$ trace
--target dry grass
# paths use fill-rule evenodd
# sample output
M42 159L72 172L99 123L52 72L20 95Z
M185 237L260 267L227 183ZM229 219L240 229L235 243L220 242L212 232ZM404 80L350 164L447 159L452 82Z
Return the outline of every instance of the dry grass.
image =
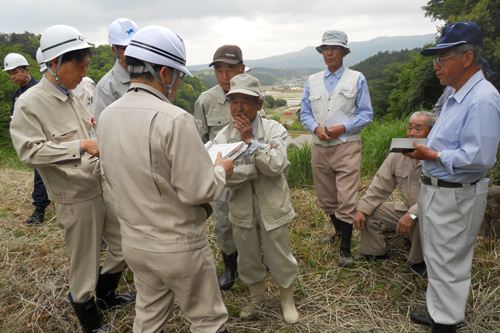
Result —
M414 309L425 310L425 297L426 279L418 279L412 283L403 282L401 276L407 264L407 252L404 248L408 243L399 236L388 236L391 259L383 263L359 263L349 269L339 269L336 263L338 244L319 245L316 239L332 233L332 227L318 207L315 192L308 190L293 191L293 202L298 217L290 224L290 232L294 254L299 262L300 274L295 286L295 297L301 320L297 325L288 325L283 322L279 302L278 289L269 277L267 300L263 308L250 320L241 320L238 316L240 308L248 303L248 289L240 279L232 290L222 294L230 315L227 326L230 332L425 332L429 329L410 323L409 312ZM67 300L69 265L61 231L56 225L55 209L50 205L45 223L37 227L28 227L24 222L31 213L32 172L0 167L0 332L78 332L77 320ZM500 332L500 272L499 243L480 239L476 244L472 283L465 322L458 332ZM105 314L105 320L113 325L115 332L131 332L134 315L133 305L124 309L111 311ZM165 332L189 332L189 325L178 308L173 318L166 327ZM221 262L210 221L210 240L218 266ZM134 286L129 272L119 287L126 290ZM355 231L353 252L358 253L359 234ZM370 180L363 180L360 185L360 192L366 190Z

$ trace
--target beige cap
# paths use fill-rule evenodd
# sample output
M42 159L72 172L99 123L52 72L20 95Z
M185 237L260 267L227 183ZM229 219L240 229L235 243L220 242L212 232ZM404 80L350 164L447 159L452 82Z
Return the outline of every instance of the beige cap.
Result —
M236 45L225 45L218 48L215 53L213 57L213 61L209 65L209 67L213 66L217 62L224 62L230 64L236 64L243 61L242 52L240 48Z
M233 77L230 82L230 87L231 85L230 91L225 95L228 96L235 93L240 93L252 96L261 96L261 88L260 83L258 79L248 74L240 74Z

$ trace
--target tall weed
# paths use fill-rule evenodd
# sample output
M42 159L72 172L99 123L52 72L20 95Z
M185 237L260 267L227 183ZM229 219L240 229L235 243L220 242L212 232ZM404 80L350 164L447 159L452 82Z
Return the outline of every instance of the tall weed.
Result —
M405 137L408 123L408 118L386 121L376 120L368 126L361 132L362 144L361 155L362 153L361 172L361 176L373 176L377 171L387 156L392 138ZM306 143L302 143L299 147L294 146L288 149L288 158L291 164L291 167L288 174L288 183L291 188L303 188L313 186L313 180L311 164L311 146Z

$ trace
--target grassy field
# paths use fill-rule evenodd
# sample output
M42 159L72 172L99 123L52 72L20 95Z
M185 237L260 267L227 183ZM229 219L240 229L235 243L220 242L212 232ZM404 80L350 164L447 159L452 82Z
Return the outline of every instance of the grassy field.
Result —
M337 249L339 244L321 245L316 241L321 237L332 234L332 226L319 209L314 189L292 190L292 200L297 216L289 225L293 253L299 262L300 274L295 284L295 299L301 318L297 325L289 325L283 322L279 302L278 288L268 275L268 290L265 306L249 320L242 320L238 317L241 307L249 303L248 287L240 279L233 289L222 294L230 316L227 324L229 332L428 332L427 328L411 323L408 314L412 310L426 311L425 300L426 278L419 278L412 282L405 282L401 277L407 265L408 241L403 237L387 234L391 260L371 264L359 263L348 269L339 269L336 263L338 258ZM31 212L32 171L17 167L15 161L1 159L0 171L0 332L78 332L77 320L67 299L68 289L69 260L64 245L62 231L56 225L56 213L53 205L49 206L45 224L37 227L29 227L24 222ZM499 243L479 238L476 244L471 285L465 323L458 332L500 332L500 270ZM113 332L131 332L134 316L134 306L105 313L105 321L113 325ZM177 307L173 318L169 322L164 332L189 332L189 325ZM219 269L222 259L216 247L212 218L207 223L210 243ZM133 290L133 276L129 271L118 287L124 291ZM355 231L353 239L353 253L359 255L359 233ZM365 177L360 184L360 193L364 193L371 179ZM396 193L392 200L399 200Z

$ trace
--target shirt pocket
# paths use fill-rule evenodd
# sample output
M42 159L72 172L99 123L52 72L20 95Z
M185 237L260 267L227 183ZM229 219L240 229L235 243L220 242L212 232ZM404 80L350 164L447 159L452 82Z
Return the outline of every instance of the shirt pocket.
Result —
M57 143L62 142L74 141L73 136L78 133L79 124L78 120L74 120L66 123L55 126L49 129L51 140Z
M445 127L441 127L436 134L431 143L430 148L436 151L450 150L454 150L460 147L459 134L455 131L450 130Z
M348 87L344 87L340 90L339 94L343 96L345 98L350 100L355 98L357 92L356 89L355 89Z
M207 125L210 127L215 127L224 126L228 124L232 119L231 115L209 115L211 116L207 116Z
M404 169L396 169L395 171L396 183L402 194L404 193L408 193L409 187L409 171Z

